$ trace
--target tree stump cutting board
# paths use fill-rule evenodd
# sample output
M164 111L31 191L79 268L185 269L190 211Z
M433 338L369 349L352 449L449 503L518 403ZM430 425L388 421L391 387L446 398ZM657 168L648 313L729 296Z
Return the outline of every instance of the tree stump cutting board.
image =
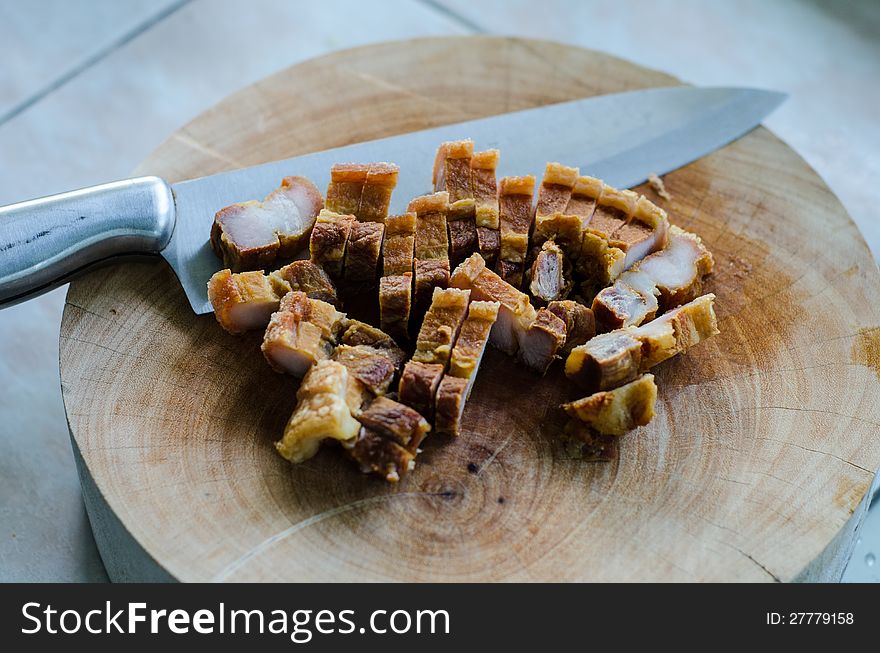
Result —
M413 474L396 486L363 475L332 446L304 465L290 466L272 448L295 404L296 381L271 372L259 352L261 333L234 338L221 330L211 315L195 317L169 267L160 259L113 264L76 280L70 287L61 333L61 369L64 398L89 510L103 558L113 579L482 581L487 580L786 580L840 577L880 459L880 277L867 246L839 202L803 160L766 129L760 128L737 142L666 177L670 202L639 188L668 210L672 221L701 235L716 257L716 270L706 290L716 293L720 335L657 368L658 414L651 424L624 437L618 463L596 464L570 459L556 441L555 406L571 392L558 365L540 380L494 350L487 355L467 407L460 439L430 438ZM532 40L474 37L415 40L344 51L289 68L232 96L171 136L138 170L175 181L363 140L582 97L680 83L666 75L588 50ZM527 173L540 174L545 162L538 159Z

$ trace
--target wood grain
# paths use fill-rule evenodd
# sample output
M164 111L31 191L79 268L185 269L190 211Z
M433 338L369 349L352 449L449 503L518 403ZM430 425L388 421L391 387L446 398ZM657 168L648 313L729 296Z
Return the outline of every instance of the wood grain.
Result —
M666 177L672 220L701 234L716 256L717 271L707 289L717 293L721 335L659 368L660 407L653 423L625 437L619 463L605 465L569 460L554 439L553 406L570 392L558 367L540 381L497 352L488 353L464 417L464 434L455 442L432 437L413 476L396 487L360 475L330 448L302 466L289 466L271 448L294 404L295 382L273 374L259 356L259 333L237 339L222 332L211 316L193 317L171 271L160 261L125 263L96 272L71 284L62 330L61 363L63 389L71 432L100 494L134 539L165 571L182 580L790 580L804 576L858 509L880 460L880 349L877 270L857 229L832 194L801 159L768 131L761 128L734 144ZM594 52L545 42L481 37L420 40L361 48L297 65L224 101L169 139L140 169L174 180L442 123L589 95L676 83L674 79ZM104 559L125 555L103 542Z

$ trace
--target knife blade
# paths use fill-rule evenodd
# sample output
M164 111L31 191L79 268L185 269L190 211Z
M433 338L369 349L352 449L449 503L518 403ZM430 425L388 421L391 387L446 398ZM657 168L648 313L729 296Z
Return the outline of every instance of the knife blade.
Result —
M564 102L350 145L173 184L169 195L165 183L155 178L123 182L34 201L0 208L0 249L28 252L33 260L26 269L0 257L0 302L13 302L64 279L79 268L71 251L88 263L112 253L158 251L171 265L197 315L212 311L205 287L210 276L222 267L207 242L214 214L221 208L240 201L262 198L277 187L283 177L296 174L310 178L320 189L328 186L330 166L335 163L389 161L399 164L400 174L391 202L391 212L402 212L411 198L428 192L435 149L441 142L471 137L477 149L498 148L501 152L498 176L532 173L539 177L546 161L558 161L622 189L642 183L651 173L665 174L718 149L752 130L787 97L783 93L745 88L709 88L673 87L634 91ZM78 237L88 228L89 247L63 249L65 238ZM55 217L43 226L27 214L51 209ZM106 237L110 215L122 223L115 226L113 248ZM35 244L46 250L45 261L36 260ZM83 222L75 229L69 224L74 220Z

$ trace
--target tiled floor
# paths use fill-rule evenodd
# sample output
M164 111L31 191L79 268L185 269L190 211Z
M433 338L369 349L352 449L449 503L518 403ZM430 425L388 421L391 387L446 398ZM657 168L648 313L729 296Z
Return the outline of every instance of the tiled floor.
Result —
M880 130L875 116L880 97L880 3L870 0L836 3L813 1L710 3L697 0L657 1L395 0L372 3L344 0L296 3L280 0L99 0L0 1L0 40L5 46L0 75L0 204L127 175L164 137L227 94L285 66L328 51L369 42L431 34L510 33L559 40L603 50L700 84L761 86L789 91L792 99L767 122L824 176L858 222L875 254L880 254L880 224L875 206L880 205ZM63 289L0 313L0 543L0 580L97 580L105 577L87 526L70 451L58 380L57 345ZM880 550L880 511L875 510L864 530L846 578L880 580L880 566L867 564ZM247 47L228 47L232 40Z

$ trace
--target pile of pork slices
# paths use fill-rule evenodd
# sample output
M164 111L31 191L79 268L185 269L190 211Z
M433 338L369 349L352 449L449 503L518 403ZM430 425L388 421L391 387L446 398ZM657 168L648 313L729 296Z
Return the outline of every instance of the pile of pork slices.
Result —
M272 369L300 379L296 406L276 447L281 456L296 464L314 456L324 440L336 440L361 469L395 482L413 469L420 445L429 432L456 436L487 345L491 344L542 376L557 359L564 359L565 373L582 396L559 407L569 416L562 438L586 460L608 460L617 454L618 437L652 419L658 391L650 368L718 333L713 294L700 294L714 261L699 237L670 224L664 210L630 190L619 190L558 163L549 163L538 187L534 176L497 177L498 150L475 152L471 140L443 143L438 149L432 179L434 193L412 199L403 215L387 215L399 170L391 163L335 164L325 198L309 179L289 176L266 199L231 205L216 213L211 235L212 248L228 267L212 276L207 288L219 324L232 334L263 328L262 352ZM341 291L353 288L378 304L378 326L345 314Z

